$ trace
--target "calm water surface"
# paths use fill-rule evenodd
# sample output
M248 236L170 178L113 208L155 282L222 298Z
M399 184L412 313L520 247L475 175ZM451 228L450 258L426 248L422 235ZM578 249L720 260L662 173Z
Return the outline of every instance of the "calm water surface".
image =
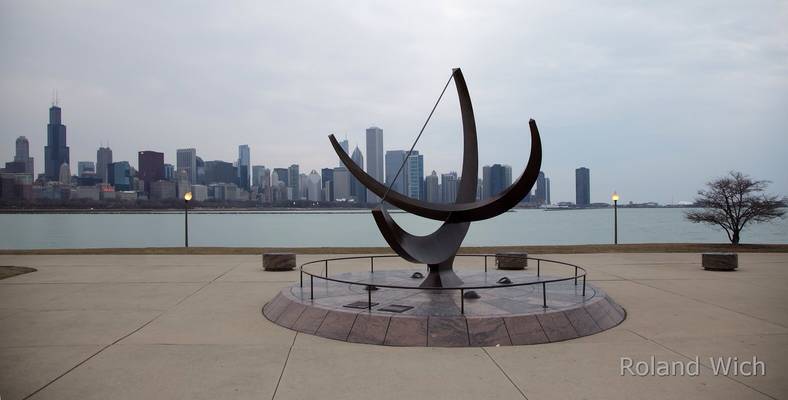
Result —
M386 246L368 211L346 212L299 212L270 213L250 212L195 212L189 214L189 238L191 246L252 247L281 247ZM166 247L183 245L184 218L182 213L86 214L0 214L0 248L10 249L137 247ZM551 211L537 210L515 210L490 220L473 223L463 245L469 246L495 245L594 244L611 243L613 234L613 209ZM727 238L721 230L688 222L683 219L685 209L669 208L650 209L619 209L619 243L726 242ZM788 218L772 223L752 225L742 235L742 243L788 243ZM439 226L437 222L402 213L395 213L394 219L414 234L427 234Z

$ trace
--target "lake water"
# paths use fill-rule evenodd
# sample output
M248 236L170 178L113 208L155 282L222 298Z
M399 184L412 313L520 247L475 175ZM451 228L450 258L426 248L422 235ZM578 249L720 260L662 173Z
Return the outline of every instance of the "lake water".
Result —
M244 247L355 247L386 246L368 211L346 211L284 212L189 212L189 240L191 246ZM0 248L6 249L141 247L170 247L183 245L184 225L183 212L156 213L86 214L0 214ZM613 243L613 209L599 209L550 211L525 209L509 212L490 220L473 223L463 245L468 246L577 244L596 244ZM720 230L703 225L688 223L683 217L685 210L676 208L630 209L618 209L619 225L619 243L655 243L688 242L727 243L727 236ZM742 243L788 243L788 218L776 222L748 226L742 236ZM439 226L437 222L402 213L395 213L393 218L414 234L427 234Z

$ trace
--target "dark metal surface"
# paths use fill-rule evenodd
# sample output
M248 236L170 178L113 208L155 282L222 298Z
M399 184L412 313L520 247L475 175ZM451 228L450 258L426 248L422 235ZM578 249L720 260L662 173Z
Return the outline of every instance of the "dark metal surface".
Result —
M477 135L471 99L461 70L457 68L452 73L459 99L463 128L463 156L462 173L458 186L457 197L454 204L436 204L410 198L387 187L363 171L362 166L356 165L332 135L328 136L338 156L355 178L371 191L394 206L419 216L444 222L435 232L425 236L412 235L400 227L391 217L382 204L372 211L373 217L383 237L396 253L410 262L428 264L429 274L422 283L423 287L458 287L463 283L453 271L452 266L454 258L470 226L470 222L491 218L509 210L522 200L532 188L537 179L541 164L541 141L535 121L529 120L532 141L529 160L525 170L513 184L501 193L487 200L476 201L478 176L478 150Z

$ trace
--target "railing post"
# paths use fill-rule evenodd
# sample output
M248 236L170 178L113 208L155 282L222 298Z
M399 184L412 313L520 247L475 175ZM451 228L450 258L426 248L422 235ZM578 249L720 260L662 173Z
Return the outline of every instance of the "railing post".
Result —
M584 273L583 277L583 281L582 296L585 297L586 281L586 276Z
M368 284L366 288L367 289L368 295L368 310L371 311L372 305L371 297L372 291L371 287Z
M542 260L538 259L537 260L537 277L540 277L540 261Z
M546 282L542 282L543 300L543 308L547 308L546 297Z
M488 266L487 255L484 255L484 270L486 274L488 270Z
M328 277L328 260L325 260L325 271L324 276L327 277Z
M577 277L578 267L576 266L575 265L574 281L574 285L577 285Z
M310 299L313 300L314 300L314 291L313 280L314 276L312 275L310 275Z
M374 273L374 256L370 257L370 265L371 273Z
M464 314L464 289L460 289L461 301L461 314L465 315Z
M301 268L300 273L300 287L303 288L303 271Z

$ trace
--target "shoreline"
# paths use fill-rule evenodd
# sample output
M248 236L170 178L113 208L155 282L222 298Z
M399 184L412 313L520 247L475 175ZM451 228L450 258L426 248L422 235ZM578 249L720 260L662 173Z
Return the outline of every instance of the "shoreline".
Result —
M742 244L735 246L723 243L642 243L644 244L566 245L546 245L462 247L458 254L490 254L500 252L526 252L530 254L579 254L602 253L693 253L716 252L759 253L788 253L788 244ZM147 247L145 248L93 248L71 249L12 249L0 250L0 255L258 255L269 252L288 252L298 254L394 254L389 247L188 247Z

